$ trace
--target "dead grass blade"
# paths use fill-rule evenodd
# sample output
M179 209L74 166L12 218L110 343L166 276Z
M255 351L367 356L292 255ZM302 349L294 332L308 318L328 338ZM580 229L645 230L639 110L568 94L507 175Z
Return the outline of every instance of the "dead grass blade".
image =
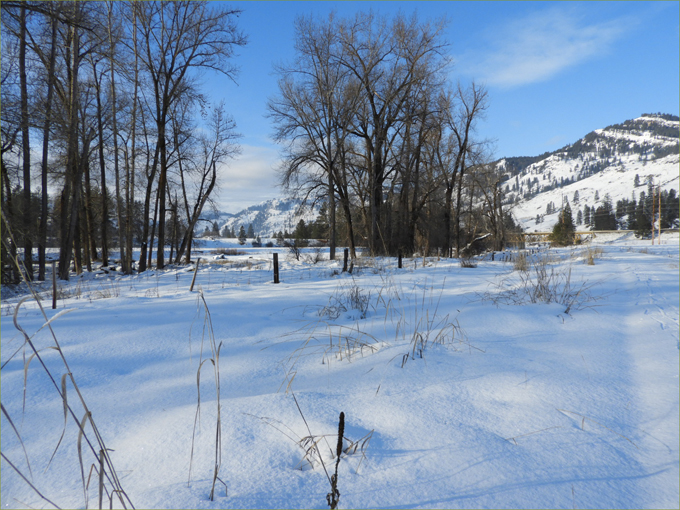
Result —
M348 455L352 455L357 453L357 449L361 454L362 456L356 469L354 473L358 474L361 465L364 459L366 459L366 450L367 450L373 435L374 429L367 434L361 438L356 441L353 441L345 437L344 439L348 441L349 445L344 449L344 453Z
M604 425L589 417L576 412L560 409L556 410L563 413L568 413L582 417L582 431L583 429L583 425L586 419L590 422L594 423L615 434L629 442L639 450L639 447L631 440L627 437L619 433Z
M31 488L35 493L48 503L57 509L61 508L46 497L33 485L15 465L8 459L4 453L0 452L1 457L11 466L14 470Z
M25 446L21 437L11 418L3 405L0 402L0 407L2 412L5 416L9 422L15 434L19 440L22 447L31 478L32 480L32 472L29 460Z
M314 437L304 416L302 412L298 402L295 396L294 392L290 391L293 397L296 404L298 410L309 433L309 437ZM332 482L327 470L325 464L321 455L316 447L316 451L320 460L325 473L330 484L332 485Z
M26 391L27 387L27 379L28 369L31 362L38 354L40 352L45 349L41 349L31 354L28 359L24 364L24 383L23 394L22 409L22 413L25 413ZM51 346L47 348L58 350L55 347Z
M192 444L190 458L189 474L187 483L190 484L191 480L191 476L193 463L193 459L195 446L195 441L196 431L197 425L200 429L200 407L201 403L200 386L200 377L201 369L204 363L208 361L213 361L209 358L200 362L197 372L197 407L196 411L192 435Z
M88 496L84 473L84 469L82 453L82 440L84 433L84 429L86 422L90 416L90 412L88 410L83 417L80 423L80 427L77 442L77 449L83 487L85 504L86 510L88 506Z
M563 428L559 426L552 426L554 427L550 427L535 431L520 435L508 438L504 438L505 440L510 442L511 440L516 446L517 444L516 438L517 439L529 436L543 432L549 430L561 428Z
M65 434L67 422L68 412L68 403L67 394L66 377L71 374L63 374L61 380L62 398L63 402L64 418L64 423L62 433L55 449L45 469L45 473L50 465L54 457L57 452Z

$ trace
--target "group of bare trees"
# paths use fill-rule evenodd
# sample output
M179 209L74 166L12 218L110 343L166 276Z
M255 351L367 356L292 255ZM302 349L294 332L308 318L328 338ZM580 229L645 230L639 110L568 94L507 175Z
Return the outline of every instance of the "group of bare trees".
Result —
M399 15L390 19L369 12L342 19L332 15L325 19L301 17L296 20L296 60L278 68L280 92L267 103L275 129L275 140L283 146L282 183L291 191L307 199L328 201L330 216L330 239L332 256L340 229L355 256L355 244L366 242L372 254L440 250L444 253L460 252L477 234L490 233L498 250L505 241L506 214L502 206L500 177L487 160L488 143L475 138L475 126L488 107L486 89L474 83L466 87L450 82L451 63L443 37L446 21L420 22L415 14L409 18Z
M66 2L2 1L2 9L2 134L2 216L3 280L16 278L5 264L23 249L27 277L33 279L33 250L37 246L39 280L45 277L45 251L48 245L59 247L59 277L67 280L72 263L78 272L98 259L108 266L110 247L119 248L122 271L132 271L134 246L142 246L137 269L144 270L151 265L155 241L157 267L166 265L165 246L171 245L170 258L190 260L193 229L218 182L218 171L222 164L237 153L235 125L222 104L211 104L200 91L199 72L210 69L233 81L236 71L232 61L235 50L247 41L235 24L239 11L203 1L103 2L88 1Z

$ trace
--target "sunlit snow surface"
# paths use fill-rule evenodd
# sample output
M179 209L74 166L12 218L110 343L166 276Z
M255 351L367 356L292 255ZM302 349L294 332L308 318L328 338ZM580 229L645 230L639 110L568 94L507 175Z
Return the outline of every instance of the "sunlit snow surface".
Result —
M339 412L346 413L345 444L371 435L363 453L342 456L337 474L341 508L679 508L679 268L678 234L665 234L661 245L617 235L594 239L595 265L584 264L584 247L542 251L558 275L571 270L571 288L583 290L568 314L563 304L513 304L519 274L501 255L477 261L477 268L462 268L457 260L407 259L400 271L394 259L358 259L352 275L340 273L342 260L297 261L280 248L281 284L272 284L272 249L245 249L246 254L211 259L221 240L205 244L194 291L188 292L194 272L180 266L133 276L89 275L59 284L65 296L52 311L51 295L45 286L43 304L47 318L70 308L51 325L107 447L126 493L137 508L327 508L328 477L319 463L311 470L297 441L311 434L328 436L319 443L329 475L336 467L329 450L336 448ZM31 478L21 445L4 414L2 420L2 451L46 497L63 508L86 507L77 450L78 427L71 419L51 466L45 470L63 429L63 402L36 358L28 366L24 412L24 366L30 355L11 319L19 297L5 294L2 304L2 404L20 433L31 465ZM215 457L216 410L214 372L208 361L201 371L201 413L195 441L191 483L187 483L197 400L197 368L210 354L200 289L207 303L220 356L222 437L220 478L229 488L217 483L215 502L209 500ZM1 477L2 508L50 508L3 459ZM46 328L32 338L58 385L65 371ZM46 320L31 300L17 312L18 324L32 336ZM98 505L97 479L93 473L87 496L90 509ZM80 418L83 409L69 382L68 399ZM429 340L423 352L413 350L414 332ZM84 448L85 479L95 458Z

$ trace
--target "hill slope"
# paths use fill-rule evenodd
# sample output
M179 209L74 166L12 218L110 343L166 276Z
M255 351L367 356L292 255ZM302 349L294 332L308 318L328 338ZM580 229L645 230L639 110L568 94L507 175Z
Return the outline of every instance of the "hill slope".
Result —
M608 193L614 205L618 200L631 198L635 194L638 198L641 191L646 191L648 180L663 190L678 189L680 153L678 141L680 126L678 117L664 114L645 114L640 117L588 133L585 137L554 152L535 157L502 159L497 163L506 174L507 203L511 206L515 216L526 230L549 230L557 220L557 214L564 200L568 200L576 218L577 211L585 206L598 207ZM549 203L555 204L555 212L547 214ZM542 221L537 225L537 214Z
M301 208L301 201L294 199L272 199L249 207L235 214L220 213L216 219L221 231L226 225L233 231L237 232L242 224L246 230L251 223L255 234L264 237L268 237L277 232L284 231L293 232L301 218L308 224L318 217L319 207L309 207Z

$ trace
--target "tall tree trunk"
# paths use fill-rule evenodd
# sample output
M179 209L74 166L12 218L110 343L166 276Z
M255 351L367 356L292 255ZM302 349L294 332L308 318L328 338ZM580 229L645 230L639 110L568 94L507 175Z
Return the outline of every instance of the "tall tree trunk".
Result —
M165 122L164 120L159 123L159 128L158 143L160 155L160 171L158 189L159 200L158 229L157 264L157 269L163 269L164 265L165 231L166 197L167 173L167 159L165 133Z
M80 65L79 57L80 45L78 27L74 24L69 27L70 43L67 47L67 56L69 79L69 90L68 109L69 121L67 159L64 186L61 197L60 229L61 233L60 246L59 277L63 280L69 280L70 266L75 228L75 219L72 215L73 204L77 203L78 169L78 110L77 106L78 100L78 73ZM73 2L73 19L77 20L79 16L79 2Z
M158 213L160 192L157 188L157 190L154 210L154 214L152 223L151 234L149 239L148 252L148 267L151 267L152 257L156 230Z
M33 280L33 260L32 256L33 240L33 226L31 220L31 190L30 151L27 84L26 67L26 4L22 2L20 12L20 32L19 61L21 108L21 121L23 164L23 201L22 222L24 254L24 264L26 271L26 276L29 281Z
M92 214L93 207L92 200L90 173L89 157L83 162L84 168L84 213L86 232L87 252L90 258L97 259L97 254L95 234L94 221ZM88 271L92 271L90 259L87 263Z
M460 216L462 204L462 193L465 165L465 159L463 155L460 167L459 177L458 175L457 197L454 218L454 228L456 252L456 257L460 257L461 241Z
M133 16L133 44L135 57L134 70L134 88L132 105L131 146L131 159L130 170L127 176L126 183L126 197L127 203L126 226L126 251L128 255L131 271L132 267L134 210L135 192L134 193L135 180L136 144L136 129L138 86L138 71L137 32L137 25L136 6L132 4Z
M108 4L108 29L109 49L110 71L110 82L112 98L112 120L114 155L114 166L117 214L118 224L118 242L122 271L126 274L130 273L129 258L125 250L126 246L125 243L123 215L123 206L121 197L119 167L119 160L118 137L116 94L115 77L113 33L113 23L112 16L113 5L110 1Z
M80 220L81 207L79 207L74 216L74 220L75 228L73 238L74 268L77 275L82 274L82 252ZM80 198L81 192L79 186L75 194ZM79 205L80 201L78 198L77 202Z
M54 81L56 53L57 22L55 18L51 18L50 21L52 30L51 37L50 57L48 69L47 97L45 107L45 120L43 131L42 163L41 170L41 211L39 229L38 251L39 263L39 274L38 279L44 281L45 277L47 234L47 223L49 211L48 196L48 181L47 177L48 163L49 135L51 120L52 101L54 86Z
M4 189L2 194L3 198L2 205L2 227L3 235L5 235L12 225L15 214L12 201L11 185L9 179L8 172L4 161L4 157L0 153L0 169L2 176L2 185ZM8 235L5 242L9 245L7 247L9 258L13 261L17 260L17 247L13 236L11 237ZM9 263L10 268L8 276L8 283L19 283L20 279L20 275L16 271L16 267L14 263Z
M81 201L82 205L80 213L80 226L79 230L81 238L85 238L82 243L83 255L84 260L83 264L90 273L92 270L92 258L93 254L96 255L96 251L92 252L92 238L90 228L89 216L91 216L88 210L88 206L86 205L87 197L85 201ZM80 193L83 194L82 186Z
M328 162L329 167L328 170L328 203L329 225L329 237L330 248L329 260L335 260L336 242L335 194L333 174L334 173L333 169L334 161L330 154L331 142L331 134L330 129L327 132Z
M96 93L97 115L97 124L99 143L99 155L101 182L102 212L101 233L102 255L101 253L102 266L106 267L109 263L108 256L108 224L109 220L108 203L108 194L106 182L106 169L104 153L103 114L101 100L101 76L97 77L96 63L93 62L93 70Z
M144 272L151 263L151 257L149 252L147 264L147 250L149 250L152 245L152 241L149 237L150 206L158 159L158 146L156 145L153 162L151 168L151 173L149 177L148 172L148 155L147 158L147 175L148 177L145 196L143 218L144 225L143 223L142 243L140 255L139 272ZM148 153L148 146L147 148L147 155Z
M354 231L353 223L349 201L347 200L341 200L342 207L345 214L345 218L347 222L348 233L349 243L350 252L353 259L357 258L356 249Z
M452 180L452 184L446 186L445 196L444 217L445 241L444 245L447 258L452 256L451 231L451 224L452 206L453 208L452 199L454 187Z
M70 246L73 246L76 256L75 265L75 269L78 275L82 272L81 245L80 247L81 240L79 223L82 197L81 196L81 185L84 169L89 152L89 148L92 136L88 134L83 141L82 151L80 155L76 155L72 190L73 188L73 196L68 213L69 217L69 226L67 238Z

